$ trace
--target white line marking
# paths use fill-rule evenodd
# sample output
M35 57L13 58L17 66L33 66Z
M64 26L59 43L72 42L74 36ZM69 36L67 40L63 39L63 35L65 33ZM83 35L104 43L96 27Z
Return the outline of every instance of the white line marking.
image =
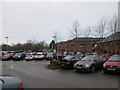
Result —
M11 69L13 69L13 65L12 64Z

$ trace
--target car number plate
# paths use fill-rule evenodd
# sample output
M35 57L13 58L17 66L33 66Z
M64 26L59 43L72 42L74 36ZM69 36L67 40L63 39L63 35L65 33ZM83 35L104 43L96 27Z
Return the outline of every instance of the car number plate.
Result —
M81 67L76 67L79 69L81 69Z
M110 68L107 69L113 71L116 69Z

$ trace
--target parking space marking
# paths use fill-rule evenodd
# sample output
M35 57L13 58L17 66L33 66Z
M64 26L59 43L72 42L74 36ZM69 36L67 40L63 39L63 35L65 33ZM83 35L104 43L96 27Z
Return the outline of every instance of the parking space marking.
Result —
M9 68L14 69L13 67L15 66L13 65Z

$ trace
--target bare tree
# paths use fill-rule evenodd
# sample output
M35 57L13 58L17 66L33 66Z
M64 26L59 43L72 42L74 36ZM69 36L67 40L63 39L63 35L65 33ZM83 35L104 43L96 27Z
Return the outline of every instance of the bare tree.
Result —
M120 32L120 19L118 17L118 32Z
M109 25L110 34L113 34L119 31L120 23L119 25L118 21L119 23L118 18L119 17L115 16L110 20Z
M45 49L48 49L48 47L47 43L46 43L43 41L38 42L37 40L34 44L34 41L30 40L29 39L26 43L20 44L22 43L14 44L10 47L12 51L13 50L17 51L21 50L25 50L28 51L26 50L37 51L41 51Z
M105 33L107 29L106 28L107 20L102 18L95 28L95 33L96 31L97 36L102 38L102 37L106 36Z
M80 28L80 23L76 20L73 24L73 28L70 32L70 36L73 38L76 38L80 36L80 31L79 26Z
M89 37L89 36L91 32L91 27L89 26L85 29L84 34L85 37Z

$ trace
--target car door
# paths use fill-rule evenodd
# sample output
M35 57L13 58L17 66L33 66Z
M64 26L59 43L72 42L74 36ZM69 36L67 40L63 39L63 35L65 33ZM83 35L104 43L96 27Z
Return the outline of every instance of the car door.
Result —
M21 54L21 58L23 59L24 58L24 54Z
M97 68L102 68L103 67L104 59L102 56L97 56L96 58L97 62L96 60L97 66Z
M105 58L101 56L99 56L100 66L100 68L102 68L105 61Z
M96 56L94 60L94 63L96 68L100 68L101 66L101 61L99 56Z

